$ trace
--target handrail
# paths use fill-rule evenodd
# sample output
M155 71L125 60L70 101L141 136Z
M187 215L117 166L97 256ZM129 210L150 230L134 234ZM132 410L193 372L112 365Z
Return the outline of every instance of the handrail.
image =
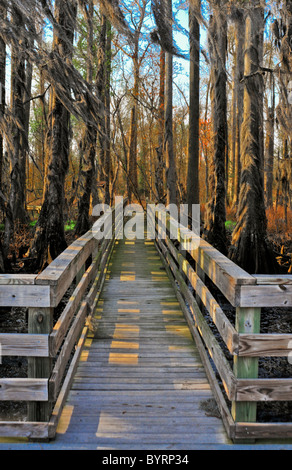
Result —
M256 423L257 403L263 401L291 401L292 376L288 378L258 378L258 365L260 357L290 357L292 352L292 334L260 333L261 308L273 306L292 307L292 275L250 275L244 271L201 238L176 221L164 208L151 209L153 215L149 219L154 221L155 243L168 272L194 338L196 342L223 419L229 437L233 439L260 438L292 438L292 423ZM219 289L234 309L234 321L228 319L223 308L216 299L212 289L212 283ZM183 247L182 243L188 235L193 237L194 243Z
M51 289L51 306L56 308L64 294L89 257L97 247L98 243L95 230L92 228L82 236L76 240L45 268L46 269L36 277L35 282L38 285L48 285L53 286ZM99 220L100 225L105 224L112 215L111 213L104 213Z
M186 248L186 250L196 263L220 290L233 307L261 307L265 306L282 307L287 307L292 306L292 275L253 275L248 273L237 265L202 238L191 231L191 235L195 241L195 248ZM174 227L178 232L178 236L177 240L180 244L190 234L190 230L185 227L164 211L168 216L168 220L169 228ZM158 212L164 210L160 208ZM163 216L160 220L165 220Z
M260 357L282 356L288 358L292 352L292 334L260 333L261 307L273 305L288 307L292 305L292 275L249 275L197 235L197 246L188 245L183 250L182 243L188 233L186 228L168 215L157 212L153 209L152 217L146 219L154 223L155 243L171 280L198 348L227 430L230 438L271 437L292 437L292 423L272 423L256 423L257 402L266 401L289 400L292 383L292 378L278 379L268 379L258 378L258 361ZM0 435L25 436L36 438L54 437L56 429L89 326L91 317L103 286L109 257L113 248L117 229L122 228L122 221L105 213L98 221L112 231L112 236L98 239L96 231L91 230L71 245L39 275L0 275L0 306L28 306L28 334L0 334L1 356L27 356L29 366L28 378L0 378L0 400L26 400L29 404L29 422L0 422ZM213 282L234 308L235 321L228 319L212 288ZM53 324L53 312L74 282L74 288L55 324ZM170 227L177 229L177 238L170 237ZM219 334L214 335L214 326ZM116 221L119 225L112 230Z
M115 236L122 227L120 221L114 217L115 207L102 215L90 230L75 241L63 252L39 275L0 275L0 306L19 306L28 308L28 333L14 334L0 333L0 355L5 356L24 356L28 358L28 378L0 378L0 400L28 401L28 421L0 422L0 435L9 436L28 436L34 438L43 438L54 437L60 416L81 351L95 306L97 302L104 282L107 265L115 240ZM75 282L74 290L65 304L55 324L53 324L54 309L58 306L68 289ZM105 227L105 233L101 228Z

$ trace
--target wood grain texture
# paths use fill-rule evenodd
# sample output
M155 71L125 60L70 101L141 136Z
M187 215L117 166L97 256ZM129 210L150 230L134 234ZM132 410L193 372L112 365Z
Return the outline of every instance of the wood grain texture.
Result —
M49 357L49 336L44 334L22 334L0 333L1 356L15 356L38 357Z
M46 379L15 378L5 379L0 378L0 400L23 401L48 401L48 380Z
M0 285L0 307L4 306L5 307L49 307L51 302L50 297L50 286L46 285L40 286L36 285L11 283L10 284Z

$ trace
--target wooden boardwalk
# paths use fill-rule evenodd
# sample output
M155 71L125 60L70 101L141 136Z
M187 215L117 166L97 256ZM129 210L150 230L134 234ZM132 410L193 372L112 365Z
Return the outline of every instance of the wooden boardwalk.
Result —
M98 306L92 327L93 331L87 341L57 433L56 444L69 444L73 442L80 446L91 445L97 448L128 449L162 448L167 449L187 448L199 443L205 444L226 442L226 437L221 420L214 416L207 416L202 407L212 395L202 364L172 287L153 242L120 240L116 242L101 300Z
M217 417L215 408L209 405L215 402L197 350L171 284L153 242L145 240L126 241L120 239L116 244L111 258L101 299L96 309L91 328L58 428L55 440L47 443L34 443L0 439L0 449L52 449L148 450L247 449L249 445L234 445L227 437L221 419ZM264 444L255 448L267 448ZM268 448L283 448L276 445Z

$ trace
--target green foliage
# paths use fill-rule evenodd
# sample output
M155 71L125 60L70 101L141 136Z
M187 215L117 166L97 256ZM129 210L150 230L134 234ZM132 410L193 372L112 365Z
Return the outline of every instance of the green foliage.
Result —
M69 231L74 230L76 223L76 221L73 221L71 220L66 223L64 227L65 231Z
M75 221L71 220L69 220L64 226L65 231L69 231L74 230L76 223ZM33 220L35 221L31 221L29 224L30 227L33 227L37 224L37 220ZM2 224L0 224L0 230L4 230L4 224ZM2 226L2 225L3 225L3 229Z
M236 222L229 220L228 219L225 223L225 227L228 232L232 232L234 230L236 223Z

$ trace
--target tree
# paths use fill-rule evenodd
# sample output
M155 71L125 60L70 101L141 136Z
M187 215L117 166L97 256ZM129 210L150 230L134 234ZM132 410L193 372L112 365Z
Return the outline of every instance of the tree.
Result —
M5 106L5 88L6 66L6 45L1 36L0 37L0 121L4 120ZM0 185L1 197L2 195L2 174L3 170L4 148L4 133L0 126ZM4 261L5 257L3 249L1 239L0 242L0 273L3 273L5 269L5 263ZM7 12L4 6L0 5L0 18L4 20L6 17ZM2 203L0 203L0 207L5 210L5 201L1 198Z
M6 45L4 41L0 35L0 120L4 119L5 107L5 89L6 67ZM4 135L3 131L0 126L0 191L2 188L2 175L3 169L4 147ZM6 17L6 8L0 4L0 18L4 20Z
M285 216L287 221L287 209L289 194L291 194L292 178L291 164L292 156L292 141L291 137L292 119L291 88L292 90L292 0L284 0L281 12L281 21L276 20L274 24L274 32L280 52L280 61L281 65L278 76L279 81L280 93L279 103L276 110L277 114L277 119L280 125L283 136L283 161L279 164L280 172L279 180L281 181L282 189L284 192L283 197L285 209Z
M266 137L266 148L265 163L266 185L266 198L267 206L270 207L273 205L273 180L274 158L274 150L275 118L275 87L274 78L272 74L271 77L272 86L271 95L271 105L267 107L267 114Z
M69 144L69 124L70 114L64 105L60 100L55 89L55 84L51 85L49 127L46 139L46 169L44 193L42 207L36 228L35 236L30 249L30 256L36 257L36 268L41 268L50 260L58 256L67 246L65 238L64 227L64 217L63 213L65 196L64 191L65 176L68 168ZM70 62L72 57L72 47L77 7L76 0L71 0L64 2L61 0L56 0L55 5L55 19L56 23L54 29L53 50L56 60Z
M28 143L28 125L26 121L29 117L24 104L25 100L28 96L26 88L26 55L23 48L19 48L15 46L12 48L11 61L11 124L9 146L8 146L11 165L11 186L9 200L13 216L13 220L22 223L27 222L26 207L25 189L26 179L26 163ZM15 28L22 28L24 23L23 14L15 4L12 8L12 21Z
M264 13L259 0L254 0L252 9L248 11L245 22L245 45L244 68L244 97L243 122L241 136L241 177L237 223L233 232L232 241L231 259L245 270L253 274L272 272L277 268L269 245L267 241L267 223L265 210L263 180L263 134L262 130L263 122L263 77L261 71L263 52Z
M140 51L140 42L143 24L145 19L148 0L141 0L140 3L136 1L131 5L131 8L136 11L135 19L131 11L131 16L134 29L134 39L130 54L133 64L133 84L131 104L130 119L129 141L128 162L127 169L128 167L128 194L129 200L131 203L132 194L137 192L138 184L137 144L138 111L139 86L140 84L140 71L147 49L147 45L144 51Z
M189 101L189 135L188 158L187 183L187 200L189 215L192 213L191 208L192 204L199 204L199 122L200 116L199 101L199 90L200 92L199 84L200 72L199 68L200 48L200 27L197 18L201 9L201 0L190 0L189 5L189 25L190 47L190 85L189 90L190 96Z
M225 169L227 157L227 104L226 83L227 79L225 66L227 45L227 30L226 13L223 7L225 2L218 0L214 0L213 5L213 13L210 19L209 30L209 45L211 68L211 95L212 109L213 131L213 140L214 156L211 169L211 183L210 187L211 191L211 199L208 203L205 224L206 233L205 236L209 243L226 255L227 249L227 245L225 225L226 217L226 194Z
M158 146L156 149L156 154L157 158L155 160L156 163L155 168L155 186L159 202L163 202L164 198L164 168L165 164L164 159L164 130L165 126L164 122L165 104L165 52L161 47L159 58L159 92L158 125Z
M242 80L244 72L244 35L245 13L244 9L233 5L232 16L235 28L235 60L234 93L234 132L233 136L234 160L234 180L233 203L236 207L238 203L240 184L240 174L241 170L240 163L240 157L241 149L240 145L241 139L240 140L242 120L243 98L243 85Z
M96 149L97 131L96 126L89 122L84 127L81 145L82 157L83 162L81 170L80 181L80 191L78 205L78 216L75 228L75 233L80 236L87 232L90 227L89 215L91 194L92 192L93 180L95 173L95 165ZM87 81L92 87L93 83L93 65L94 61L93 40L93 16L94 14L93 1L91 0L87 4L83 4L83 10L87 26L87 62L86 60L87 69L86 73L87 77Z
M105 127L106 137L105 154L104 163L105 185L105 203L110 205L111 199L111 159L111 99L110 95L111 77L111 68L112 52L111 48L112 38L112 31L111 24L107 19L106 26L106 43L105 56L106 60L105 65L104 88L105 98L104 97L105 113Z
M165 4L166 8L167 36L168 50L166 51L165 70L165 130L164 143L166 163L166 179L167 193L166 204L176 204L177 200L176 193L177 188L176 185L176 167L174 150L173 139L173 51L171 50L173 46L173 38L172 25L173 21L172 16L172 0L166 0Z

